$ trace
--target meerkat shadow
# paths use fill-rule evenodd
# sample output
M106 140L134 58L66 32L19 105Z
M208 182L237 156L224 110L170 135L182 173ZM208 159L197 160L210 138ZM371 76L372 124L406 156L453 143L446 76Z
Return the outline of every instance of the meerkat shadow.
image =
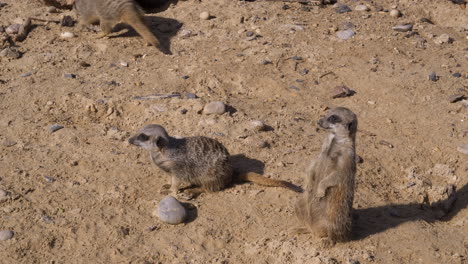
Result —
M146 15L145 18L147 24L150 30L155 36L158 40L160 44L160 48L163 53L170 55L172 54L171 49L171 39L176 35L179 30L184 24L178 21L178 20L161 17L151 16ZM124 30L122 29L127 29L127 31L123 33L110 36L108 38L127 37L136 37L140 35L130 26L125 24L119 24L114 27L114 32L118 32Z
M148 13L154 13L163 12L167 10L170 6L171 4L175 5L180 1L176 0L136 0L137 3Z
M190 203L186 202L181 202L182 206L187 209L187 217L184 223L186 223L187 224L192 222L195 221L198 216L198 211L197 207Z
M355 209L353 212L354 219L352 240L360 240L372 235L377 234L398 226L407 222L416 221L424 221L429 223L449 221L454 217L462 210L468 208L468 183L461 188L451 193L449 192L447 198L430 204L424 203L396 204L360 209Z
M235 173L242 174L252 172L260 174L264 174L265 164L261 161L254 159L246 157L244 154L238 154L236 155L231 155L230 158L231 163L235 171Z

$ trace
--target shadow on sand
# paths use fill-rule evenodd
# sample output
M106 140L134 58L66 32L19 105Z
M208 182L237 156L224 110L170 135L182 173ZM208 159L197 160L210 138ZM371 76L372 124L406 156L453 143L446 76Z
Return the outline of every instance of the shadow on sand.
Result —
M468 204L468 184L457 190L448 188L447 194L448 198L430 205L426 203L395 204L369 208L359 209L355 209L353 213L355 218L353 232L353 240L359 240L395 227L406 222L422 220L431 223L439 221L449 221L460 211L467 208Z

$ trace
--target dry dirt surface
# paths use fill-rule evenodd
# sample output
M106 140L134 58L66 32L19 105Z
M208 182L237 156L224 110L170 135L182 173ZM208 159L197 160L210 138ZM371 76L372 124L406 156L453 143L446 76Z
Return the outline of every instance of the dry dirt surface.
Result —
M0 31L2 49L7 48L0 60L0 190L0 230L13 230L14 237L0 236L0 263L392 263L468 263L468 163L462 144L468 144L468 91L468 9L451 1L438 0L362 1L370 11L355 11L358 1L339 1L349 6L351 12L337 13L337 7L330 5L323 7L295 3L225 0L178 1L158 12L147 14L152 30L173 53L168 56L148 45L130 27L119 25L109 39L94 39L100 28L64 27L56 23L33 20L29 35L22 43ZM362 158L356 177L353 239L324 249L312 235L291 233L290 229L298 225L292 210L298 194L281 188L264 187L248 183L235 185L220 192L203 194L189 203L188 223L173 226L162 223L153 213L162 197L161 188L170 178L152 164L144 151L126 143L129 135L147 123L161 124L174 136L202 135L216 138L234 154L245 154L251 170L259 170L269 177L303 185L303 173L312 157L316 155L326 134L317 128L316 122L326 109L336 106L349 107L359 116L357 152ZM34 0L0 0L0 23L5 29L19 18L31 17L58 20L65 15L77 16L70 10L51 10ZM221 100L228 105L228 111L221 115L200 114L205 103ZM457 201L448 213L430 204L447 202L446 186L456 185ZM352 96L331 98L341 84L354 91ZM337 33L348 28L356 34L347 40L339 39ZM269 128L257 132L250 123L261 119ZM414 27L408 32L395 31L392 27L409 23ZM160 98L153 95L179 93L180 97ZM391 8L401 10L401 17L391 17ZM62 32L72 32L76 37L63 39ZM211 15L208 20L199 17L205 10ZM64 127L51 133L52 125ZM21 53L16 59L12 49Z

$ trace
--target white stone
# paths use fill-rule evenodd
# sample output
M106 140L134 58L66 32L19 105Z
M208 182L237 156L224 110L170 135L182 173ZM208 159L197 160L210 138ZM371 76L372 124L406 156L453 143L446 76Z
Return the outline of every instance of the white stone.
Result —
M73 38L75 37L74 33L70 32L62 32L60 35L60 37L64 39Z
M186 210L178 200L171 196L167 196L161 200L157 211L157 215L160 219L162 221L166 223L176 225L184 222L187 216L187 212Z
M361 4L359 6L358 4L355 8L356 11L369 11L369 7L367 5Z
M206 104L203 109L203 111L204 114L215 114L220 115L226 112L226 106L223 102L217 101Z
M0 231L0 241L3 241L8 240L12 238L13 238L14 234L14 232L10 230L4 230Z
M205 20L206 20L210 19L210 15L209 12L205 11L201 13L200 14L200 19Z

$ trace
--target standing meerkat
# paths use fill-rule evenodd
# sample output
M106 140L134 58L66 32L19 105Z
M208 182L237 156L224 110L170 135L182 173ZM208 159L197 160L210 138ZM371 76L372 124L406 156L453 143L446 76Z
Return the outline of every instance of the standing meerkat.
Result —
M299 199L295 207L295 212L298 218L307 228L300 231L311 232L318 237L323 239L324 245L330 245L337 241L344 241L348 239L351 233L352 221L351 213L354 195L354 180L356 171L355 152L355 139L358 123L356 115L347 108L338 107L329 111L326 115L317 122L319 126L331 132L325 140L322 146L320 154L311 163L305 175L306 186L302 195Z
M101 32L98 36L98 38L105 37L111 33L114 25L121 22L127 23L135 29L145 40L147 42L153 46L160 49L160 44L158 40L155 36L149 29L145 22L143 12L136 2L133 0L75 0L74 4L76 11L79 16L79 23L82 25L87 25L99 22L100 24Z
M256 173L251 172L242 174L236 174L232 164L231 157L227 149L219 142L211 138L200 136L181 138L176 138L169 136L165 129L161 126L152 124L144 127L135 135L129 139L129 143L147 150L154 164L164 171L171 175L171 185L170 190L176 194L182 187L193 186L197 186L197 188L188 189L184 192L190 196L196 195L202 192L213 192L222 190L234 180L241 180L248 181L267 186L288 188L295 191L300 191L300 188L288 182L268 178Z

